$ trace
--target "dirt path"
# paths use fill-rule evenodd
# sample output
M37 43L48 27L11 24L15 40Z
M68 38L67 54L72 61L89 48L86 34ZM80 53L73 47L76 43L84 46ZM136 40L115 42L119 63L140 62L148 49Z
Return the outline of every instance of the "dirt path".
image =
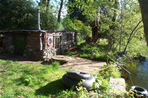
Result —
M96 61L91 60L78 57L64 56L62 55L63 58L67 58L68 62L60 66L62 68L72 70L84 72L91 73L98 73L103 66L106 65L106 62ZM22 57L15 56L15 57L0 56L0 59L6 60L10 60L17 61L23 64L40 64L40 65L44 63L40 61L31 61L26 59Z
M91 60L78 57L68 57L70 58L69 62L61 66L61 68L65 68L66 69L78 71L90 73L98 73L100 71L101 67L102 67L107 64L105 63L107 62L95 61Z

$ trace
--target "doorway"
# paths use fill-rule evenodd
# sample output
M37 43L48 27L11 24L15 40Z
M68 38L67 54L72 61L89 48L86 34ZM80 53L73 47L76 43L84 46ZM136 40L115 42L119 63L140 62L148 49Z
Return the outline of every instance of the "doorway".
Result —
M22 56L24 53L25 48L26 44L26 39L27 35L25 34L14 34L13 40L14 44L14 52L17 56L18 55Z
M56 54L60 54L60 49L61 51L60 47L61 41L61 36L54 36L54 47L56 50Z

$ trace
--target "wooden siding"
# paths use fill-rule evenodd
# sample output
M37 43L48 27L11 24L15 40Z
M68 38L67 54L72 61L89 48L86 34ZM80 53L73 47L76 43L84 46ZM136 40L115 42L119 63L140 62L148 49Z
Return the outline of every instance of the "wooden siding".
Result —
M40 32L36 32L34 33L29 33L27 36L27 44L26 47L28 48L35 49L39 50L38 49L40 50Z

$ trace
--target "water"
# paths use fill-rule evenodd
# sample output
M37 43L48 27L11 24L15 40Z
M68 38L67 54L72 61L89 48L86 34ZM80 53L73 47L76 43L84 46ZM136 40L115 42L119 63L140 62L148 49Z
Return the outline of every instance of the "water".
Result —
M135 70L134 68L129 70L131 71L131 73L130 78L131 79L127 80L127 82L129 86L129 87L135 85L136 86L140 86L146 88L148 91L148 58L147 56L146 60L141 62L140 64L136 65L136 66Z

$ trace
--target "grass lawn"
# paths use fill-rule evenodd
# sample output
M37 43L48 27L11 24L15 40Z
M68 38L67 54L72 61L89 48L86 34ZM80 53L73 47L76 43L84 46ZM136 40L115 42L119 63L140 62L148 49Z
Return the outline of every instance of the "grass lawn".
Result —
M89 98L91 94L89 93L92 93L85 90L85 89L81 87L76 90L78 91L71 89L69 90L65 88L61 80L62 76L66 73L67 70L66 70L59 68L59 62L54 62L50 65L37 65L25 64L21 64L18 62L16 62L8 60L0 60L0 98ZM110 89L109 84L109 77L120 77L120 75L119 71L115 68L111 66L104 66L101 71L101 72L93 76L97 77L96 78L96 81L94 87L95 90L91 92L95 92L99 94L98 96L101 96L98 98L105 96L107 97L111 95L110 94L108 91ZM98 83L100 84L99 89L96 88ZM100 83L101 81L101 85Z
M18 62L16 62L8 60L0 60L0 97L3 98L41 98L50 97L53 95L58 96L63 90L67 90L66 89L63 84L62 85L61 79L66 70L62 69L59 69L59 63L57 62L52 63L52 65L37 65L25 64L21 64Z

